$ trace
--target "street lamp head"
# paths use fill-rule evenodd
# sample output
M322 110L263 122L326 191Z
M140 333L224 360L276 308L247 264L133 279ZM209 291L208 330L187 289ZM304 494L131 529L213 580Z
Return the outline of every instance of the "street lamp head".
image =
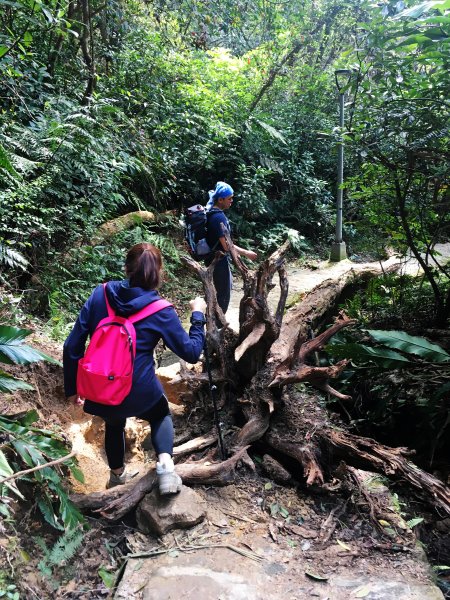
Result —
M345 87L349 84L352 74L352 70L348 69L336 69L335 72L335 80L338 91L342 94Z

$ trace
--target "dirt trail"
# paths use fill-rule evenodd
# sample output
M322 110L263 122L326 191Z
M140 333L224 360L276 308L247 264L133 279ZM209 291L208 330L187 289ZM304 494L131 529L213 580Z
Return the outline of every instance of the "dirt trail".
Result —
M347 259L336 263L328 261L323 261L314 269L287 265L287 271L289 286L288 304L299 300L302 295L310 291L325 280L335 278L351 270L357 272L375 263L371 262L355 263ZM241 279L235 276L233 289L229 308L226 315L230 326L237 332L239 325L239 306L242 295ZM416 276L423 271L415 258L411 257L400 259L394 255L382 262L383 268L387 268L397 263L401 264L400 273ZM436 244L435 248L438 254L437 260L444 266L450 259L450 243ZM271 308L275 310L279 297L279 284L277 277L273 277L275 286L268 296Z

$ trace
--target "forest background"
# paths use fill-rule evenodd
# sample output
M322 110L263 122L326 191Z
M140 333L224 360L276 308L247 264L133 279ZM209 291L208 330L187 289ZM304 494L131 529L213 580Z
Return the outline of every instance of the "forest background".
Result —
M3 307L22 307L50 320L53 328L69 323L99 278L121 277L123 250L144 237L161 245L170 276L181 265L172 237L183 202L204 202L217 180L227 180L237 191L232 217L240 244L253 243L263 256L290 237L297 255L327 254L334 235L337 143L343 133L346 144L346 197L344 233L351 254L370 251L374 256L382 255L387 244L402 252L430 252L448 229L449 1L406 2L256 2L218 1L154 2L1 0L0 70L1 74L0 153L0 258L4 291L20 291L20 303L3 294ZM152 228L142 224L105 242L94 235L100 225L119 216L141 210L175 213ZM432 317L443 324L450 312L447 278L426 267ZM344 131L339 130L335 68L352 70L345 82L347 115Z
M18 327L36 325L61 342L85 299L100 280L122 277L124 251L137 241L150 240L164 251L166 276L164 293L183 307L192 294L192 280L180 262L182 235L179 219L183 205L207 201L207 191L223 179L235 188L235 204L230 214L238 244L256 249L262 259L290 238L292 261L327 257L334 238L337 148L342 138L345 143L345 183L344 236L351 259L385 257L387 246L404 256L413 255L423 267L423 277L413 280L392 276L372 285L368 297L356 296L346 310L361 322L422 332L428 326L445 331L450 313L449 269L437 261L436 243L447 242L450 222L449 85L450 0L407 1L221 0L147 0L0 0L0 322ZM419 395L416 375L405 384L406 401L385 388L365 418L388 434L396 429L403 401L421 429L417 439L429 455L439 444L442 450L450 421L449 384L438 378L430 393L423 369ZM346 125L339 127L335 69L350 71L341 85L346 94ZM13 391L19 384L0 371L0 392ZM398 366L383 351L376 368L391 371Z

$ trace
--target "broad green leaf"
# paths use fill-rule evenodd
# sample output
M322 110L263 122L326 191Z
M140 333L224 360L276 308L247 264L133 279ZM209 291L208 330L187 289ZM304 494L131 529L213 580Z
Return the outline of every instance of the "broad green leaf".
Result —
M84 475L82 471L78 466L74 465L70 465L69 467L71 472L75 479L81 483L84 483L85 481Z
M344 359L350 359L358 363L366 363L370 361L382 367L389 368L400 368L408 366L410 362L407 358L394 351L382 348L376 348L357 343L333 344L333 343L326 346L325 350L335 358Z
M27 364L44 360L51 363L61 365L60 362L42 352L24 344L19 345L13 344L0 344L0 361L10 364L12 363L17 364Z
M30 335L32 332L32 330L16 328L10 326L0 325L0 345L7 344L11 344L15 342L20 342Z
M70 500L64 489L59 485L49 484L49 486L58 496L60 504L59 509L59 513L66 529L75 529L81 524L85 524L85 519L79 510Z
M424 518L420 517L416 517L418 518L414 518L408 521L407 522L408 527L412 529L413 528L424 521Z
M98 570L98 574L101 578L104 584L108 589L112 589L114 587L116 579L116 575L115 573L110 571L105 567L101 566Z
M8 46L4 45L0 45L0 58L5 55L9 48Z
M45 520L53 527L60 530L64 529L60 523L55 513L51 499L47 492L44 492L42 495L38 496L37 501L38 506Z
M37 411L38 410L33 409L29 410L26 414L16 420L22 424L22 426L28 427L39 420L39 415Z
M366 330L369 335L378 342L386 346L400 350L403 352L419 356L430 362L439 363L450 361L450 355L442 348L436 344L431 343L425 338L417 336L412 336L402 331Z
M284 144L286 145L287 143L285 139L281 133L276 129L272 126L258 119L253 120L257 123L274 138L280 141Z
M396 20L407 17L411 19L415 19L431 9L442 7L444 3L443 0L430 0L404 10L397 14L394 18Z
M33 390L34 388L30 385L20 380L15 378L1 370L0 371L0 392L5 393L12 393L17 390Z
M3 451L0 449L0 478L2 479L14 474L14 472L9 463ZM6 482L0 486L0 494L1 496L2 487L5 486L6 487L22 499L25 499L18 489L15 482L13 480Z
M30 31L26 31L23 36L23 40L22 38L23 43L25 46L29 46L31 43L33 39L33 37Z
M0 451L0 477L3 478L12 475L14 472L9 463L3 451L1 449Z
M0 167L3 168L13 175L19 176L19 175L12 164L6 151L0 143ZM0 58L5 54L8 49L6 46L0 46Z
M39 452L39 458L42 460L36 460L36 456L31 446L21 440L13 440L11 443L12 446L16 451L22 460L28 467L32 468L46 462L41 454ZM41 475L41 471L35 471L34 476ZM31 455L34 454L34 457Z
M279 505L275 502L270 505L270 513L272 517L276 516L278 513L280 509Z

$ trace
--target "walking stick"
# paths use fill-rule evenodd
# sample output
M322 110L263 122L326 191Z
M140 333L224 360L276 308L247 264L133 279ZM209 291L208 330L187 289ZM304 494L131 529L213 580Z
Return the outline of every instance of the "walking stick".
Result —
M217 386L213 382L212 378L211 367L207 345L206 339L205 338L204 350L205 360L209 383L209 390L214 410L214 419L219 441L219 447L222 460L226 459L221 428L218 409L217 402Z

